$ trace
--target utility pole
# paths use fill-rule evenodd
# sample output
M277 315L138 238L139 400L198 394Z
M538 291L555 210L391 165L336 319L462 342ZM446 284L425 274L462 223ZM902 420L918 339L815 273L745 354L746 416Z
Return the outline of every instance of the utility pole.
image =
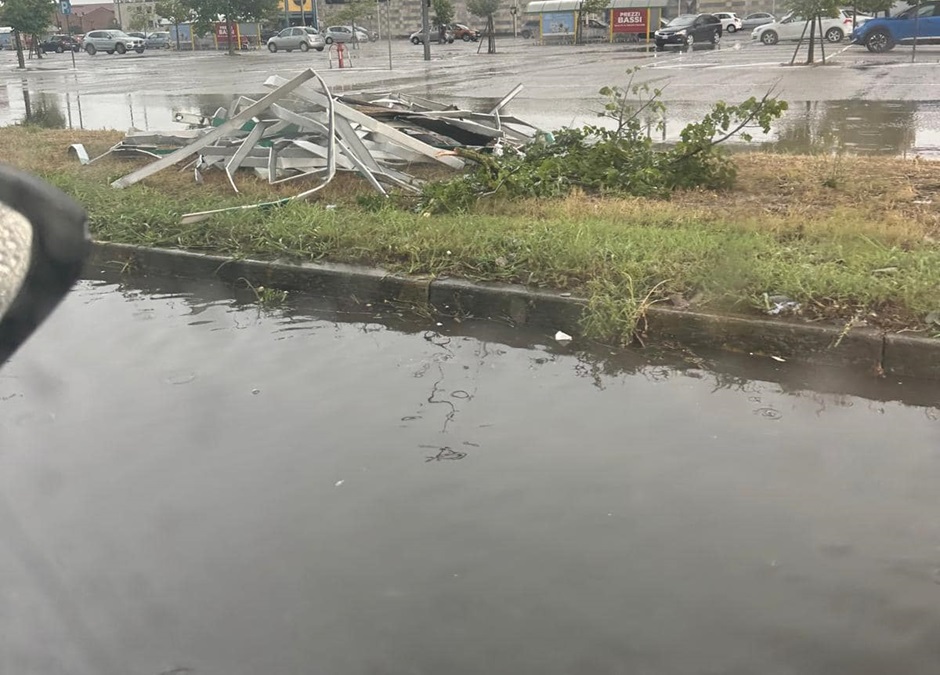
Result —
M386 31L386 35L388 48L389 70L393 70L392 59L392 32L390 20L390 0L385 0Z
M424 61L431 61L429 26L429 12L430 0L421 0L422 4L422 32L424 52Z

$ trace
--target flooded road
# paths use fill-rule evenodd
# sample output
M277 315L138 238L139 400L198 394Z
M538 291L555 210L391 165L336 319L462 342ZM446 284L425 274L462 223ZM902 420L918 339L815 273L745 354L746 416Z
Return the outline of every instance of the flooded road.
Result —
M235 301L226 287L193 281L86 281L0 375L0 672L83 675L180 673L211 674L657 674L866 675L935 673L940 651L940 402L936 386L901 385L749 360L667 362L555 344L546 337L483 321L444 325L309 302L267 311Z

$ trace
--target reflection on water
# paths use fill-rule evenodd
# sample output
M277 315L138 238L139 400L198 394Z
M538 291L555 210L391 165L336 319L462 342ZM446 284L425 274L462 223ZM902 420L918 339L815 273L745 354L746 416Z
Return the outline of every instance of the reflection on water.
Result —
M387 307L371 314L353 303L298 297L284 310L260 310L218 283L103 278L83 284L0 374L0 623L2 672L83 675L110 673L301 673L419 675L578 675L700 673L935 675L937 662L940 477L936 391L772 363L751 359L732 366L688 356L678 361L558 345L548 336L490 323L416 320Z
M844 153L933 157L940 156L940 101L874 101L848 100L844 101L791 102L789 110L768 135L753 130L754 143L771 150L790 153ZM7 85L8 106L0 105L0 125L21 121L31 116L44 126L92 129L183 129L188 125L174 121L174 113L179 111L210 116L218 109L229 107L237 97L215 94L178 96L153 92L126 94L41 94ZM516 99L507 106L506 111L542 128L555 129L574 124L603 123L591 107L568 113L546 108L543 101ZM710 108L700 103L668 102L664 133L655 140L674 142L685 125L702 117ZM441 103L488 113L499 99L432 96Z

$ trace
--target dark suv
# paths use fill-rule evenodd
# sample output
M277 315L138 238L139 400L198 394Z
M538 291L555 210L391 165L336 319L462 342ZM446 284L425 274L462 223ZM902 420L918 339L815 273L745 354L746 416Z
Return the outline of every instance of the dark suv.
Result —
M80 51L80 44L78 40L68 35L53 35L40 43L40 48L45 52L49 52L62 53L70 50L76 52Z
M673 19L664 27L654 33L657 51L669 47L677 47L692 50L696 44L703 44L710 45L714 48L718 46L722 33L721 20L712 14L700 14L696 15L681 15Z

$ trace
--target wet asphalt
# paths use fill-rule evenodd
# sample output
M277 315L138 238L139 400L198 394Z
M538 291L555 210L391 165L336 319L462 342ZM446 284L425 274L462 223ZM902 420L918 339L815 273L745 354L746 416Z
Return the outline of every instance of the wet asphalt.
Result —
M841 151L934 157L940 149L940 114L934 74L940 60L940 46L920 46L914 64L910 47L900 47L887 54L874 55L859 46L833 45L827 51L830 63L814 67L788 66L794 45L767 46L750 42L746 35L725 36L720 48L658 54L623 45L543 46L527 39L500 38L497 55L487 55L475 42L433 47L433 61L423 62L421 49L403 40L393 41L390 71L387 43L370 43L353 52L353 69L338 69L328 53L246 51L232 58L220 53L163 51L119 56L77 54L74 70L70 54L50 55L40 61L32 60L26 72L16 70L13 52L0 52L0 125L19 122L26 114L24 90L34 100L60 111L51 122L67 128L168 129L183 127L171 121L175 111L210 113L229 104L235 95L256 95L264 90L263 81L271 74L291 75L308 66L318 69L335 92L406 93L485 112L520 82L526 87L507 110L547 130L596 121L603 102L597 93L602 86L645 83L661 90L668 107L664 140L674 140L685 123L700 118L717 99L734 102L771 91L791 103L791 110L770 135L755 134L757 139L783 151ZM626 70L642 66L632 77Z
M935 384L889 381L754 358L686 354L678 360L575 343L563 346L545 335L486 321L439 322L297 296L287 308L258 309L249 292L203 282L103 277L82 284L0 375L0 672L80 675L186 673L205 675L307 674L592 674L933 675L940 660L940 397Z

